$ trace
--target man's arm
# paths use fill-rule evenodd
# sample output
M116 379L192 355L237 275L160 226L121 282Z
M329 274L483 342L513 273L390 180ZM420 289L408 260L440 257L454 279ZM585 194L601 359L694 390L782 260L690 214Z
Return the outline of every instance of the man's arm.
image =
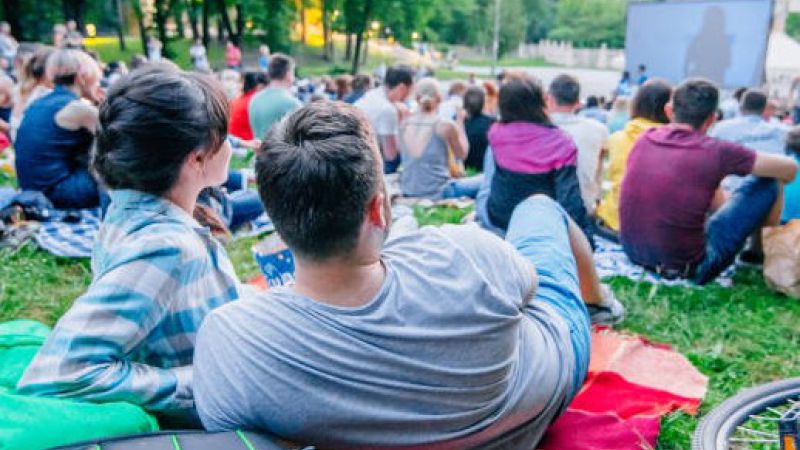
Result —
M69 130L78 130L82 128L94 133L96 130L99 120L98 109L94 106L81 100L77 100L71 102L56 114L55 121L59 127Z
M154 411L178 411L191 409L193 405L191 390L192 368L188 366L165 369L135 362L129 359L160 323L169 306L164 297L176 290L174 269L181 266L180 250L174 247L161 247L144 252L97 279L86 294L78 299L57 325L17 385L21 394L52 396L102 402L125 401L137 404Z
M390 161L395 160L397 157L399 152L398 149L397 137L394 135L380 135L378 138L381 149L385 160Z
M466 159L469 149L469 145L464 128L463 121L458 121L454 122L445 122L444 134L448 145L457 159L462 160Z
M789 183L794 180L798 170L797 163L791 158L786 156L769 154L761 152L757 152L755 162L751 173L756 176L770 178L774 178L784 183Z

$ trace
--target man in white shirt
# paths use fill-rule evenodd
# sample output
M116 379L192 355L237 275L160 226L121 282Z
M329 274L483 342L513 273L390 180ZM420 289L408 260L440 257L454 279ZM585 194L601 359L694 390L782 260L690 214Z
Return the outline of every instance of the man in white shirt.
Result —
M577 172L584 206L589 214L593 215L601 194L602 166L600 162L603 145L608 136L608 130L603 124L595 120L579 116L575 112L580 106L580 86L577 80L569 75L564 74L555 78L549 86L547 102L551 119L554 124L570 135L578 149Z
M413 87L413 69L405 65L396 65L387 70L383 85L369 91L357 101L354 105L363 111L371 123L377 136L384 162L384 173L394 173L400 165L401 160L397 141L399 132L400 116L395 102L404 102L411 92Z

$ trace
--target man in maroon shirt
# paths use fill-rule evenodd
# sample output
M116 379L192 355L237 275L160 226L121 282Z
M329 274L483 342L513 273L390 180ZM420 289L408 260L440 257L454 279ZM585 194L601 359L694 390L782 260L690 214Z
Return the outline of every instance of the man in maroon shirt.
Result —
M778 223L782 206L781 183L793 181L798 165L788 157L755 152L739 145L711 138L705 134L715 121L719 95L718 89L710 82L700 79L690 79L681 84L674 93L672 102L665 107L665 111L672 120L671 124L649 130L634 145L628 161L628 169L622 186L620 211L621 223L620 238L626 253L634 262L670 278L683 277L702 285L712 280L734 261L749 235L761 227ZM721 181L728 175L751 175L727 200L719 189Z

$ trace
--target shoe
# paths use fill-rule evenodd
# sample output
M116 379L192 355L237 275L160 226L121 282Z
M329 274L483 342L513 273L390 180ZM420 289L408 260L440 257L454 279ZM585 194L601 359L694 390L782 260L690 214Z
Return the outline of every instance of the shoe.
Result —
M763 252L757 251L750 249L746 249L739 254L739 262L749 265L758 266L763 265L764 260L764 256Z
M609 285L603 283L601 287L603 298L600 304L590 305L586 305L590 318L591 323L597 325L604 325L609 326L617 324L623 321L625 316L625 308L616 298Z

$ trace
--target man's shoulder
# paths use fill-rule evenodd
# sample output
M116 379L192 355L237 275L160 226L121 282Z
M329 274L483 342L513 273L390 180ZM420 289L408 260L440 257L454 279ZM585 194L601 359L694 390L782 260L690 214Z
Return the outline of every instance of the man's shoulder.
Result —
M491 233L474 224L462 225L447 224L440 226L427 226L413 232L401 235L387 242L384 251L384 256L391 260L419 259L421 254L425 260L442 259L463 261L464 258L484 260L497 252L491 251L496 247L504 245L503 240Z

